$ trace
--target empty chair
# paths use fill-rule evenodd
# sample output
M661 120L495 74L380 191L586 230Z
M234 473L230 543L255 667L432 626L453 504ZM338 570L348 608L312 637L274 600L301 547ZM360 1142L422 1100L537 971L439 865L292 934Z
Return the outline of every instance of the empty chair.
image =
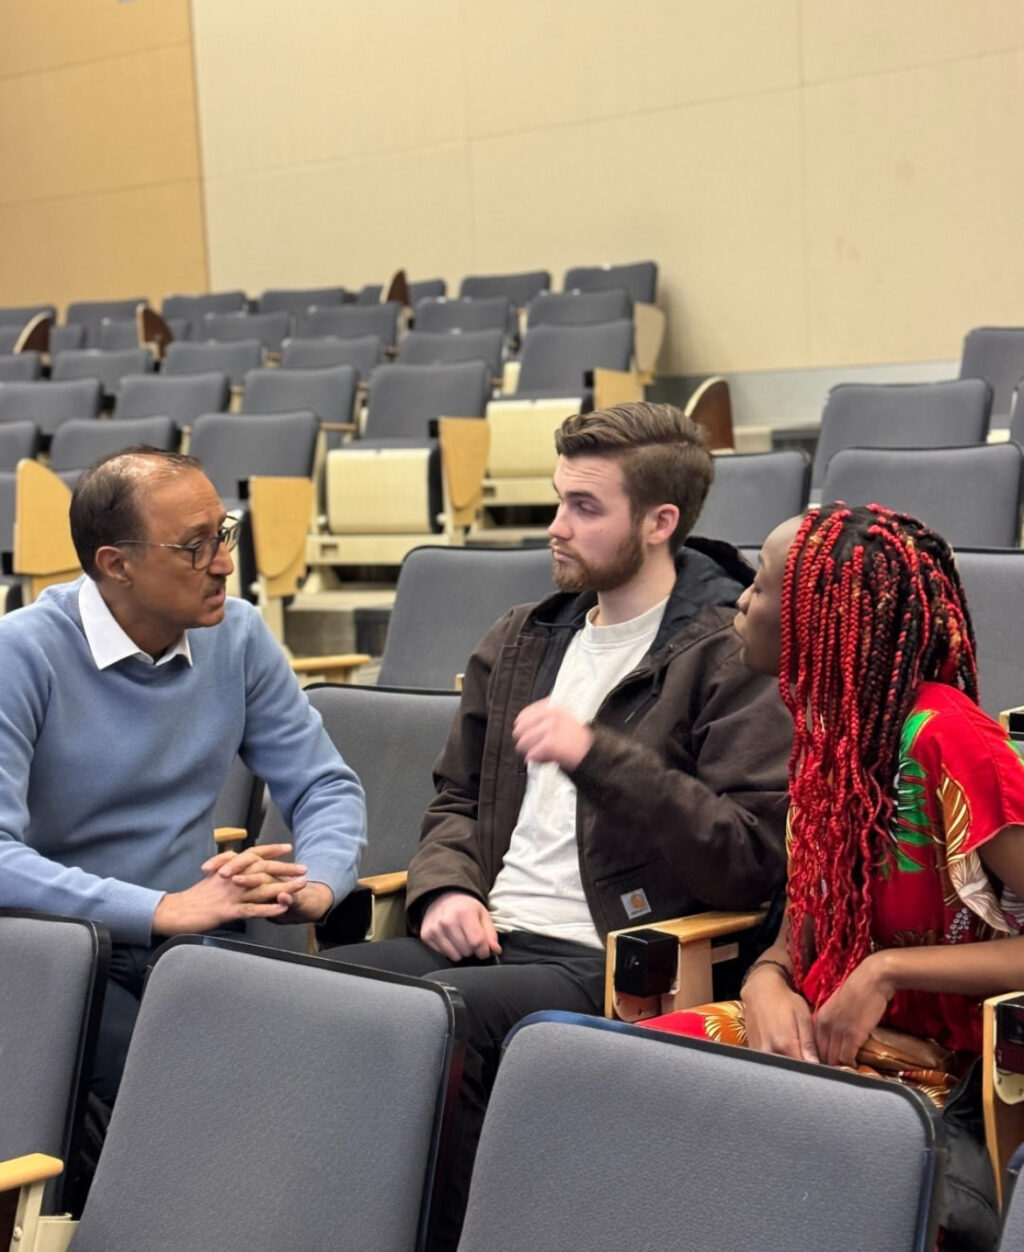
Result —
M100 328L104 319L117 320L126 320L134 318L136 308L147 303L145 297L137 297L132 299L79 301L69 304L65 321L69 325L77 325L84 328L84 341L82 346L86 348L95 348L99 347Z
M99 327L97 347L104 351L120 350L140 346L137 322L135 318L127 319L114 319L104 318L101 322Z
M380 303L384 292L384 286L380 283L370 283L363 286L355 295L354 303L358 306L363 307L374 304Z
M1017 549L1002 551L980 551L958 546L956 558L975 629L979 664L980 702L986 712L995 718L1003 709L1024 705L1024 645L1021 638L1020 623L1024 618L1024 551Z
M542 600L554 592L551 554L547 548L497 549L427 546L412 550L402 564L377 682L382 686L450 689L488 629L513 605Z
M95 418L101 411L102 391L99 379L88 377L61 382L47 381L0 383L0 422L30 420L35 423L43 435L50 436L62 422L72 418Z
M459 331L441 332L411 331L404 336L399 347L397 359L400 364L429 364L478 359L487 363L491 376L496 378L500 375L504 336L504 332L498 328L464 332Z
M0 381L30 381L40 378L42 373L41 354L32 350L15 354L11 353L0 355Z
M39 449L40 437L38 428L34 422L25 420L0 423L0 471L14 471L20 459L36 457Z
M427 366L388 364L379 367L372 379L363 441L399 439L427 441L430 437L429 423L440 416L482 417L490 393L491 373L481 360Z
M574 1248L610 1252L625 1248L715 1248L717 1252L784 1247L790 1252L818 1252L825 1247L880 1252L917 1252L934 1247L937 1221L935 1202L944 1161L944 1141L938 1113L925 1097L898 1084L763 1053L666 1036L652 1038L636 1027L553 1013L528 1017L510 1034L489 1104L474 1171L459 1252L518 1252L526 1248Z
M285 337L290 333L291 317L287 310L280 309L272 312L251 314L245 313L208 313L204 315L197 331L197 337L207 341L234 342L258 339L267 351L278 352Z
M759 547L775 527L785 520L802 512L808 501L810 461L803 451L786 450L755 454L715 457L715 475L701 513L694 527L695 533L711 538L725 540L741 547Z
M14 325L0 325L0 355L7 356L14 355L15 348L22 333L22 327Z
M0 1161L34 1152L44 1152L73 1164L55 1188L53 1209L75 1201L77 1152L111 947L107 929L85 920L0 910L0 1005L0 1053L4 1057L0 1083L4 1113L0 1121Z
M309 477L312 471L318 421L312 411L275 414L206 414L198 417L193 426L190 451L198 460L227 508L237 508L246 497L248 479L254 476Z
M184 320L185 328L184 334L180 335L175 331L176 337L194 338L204 315L211 312L241 312L247 308L247 299L245 293L239 289L197 295L174 295L166 297L162 302L161 311L164 318L172 325L174 319Z
M361 380L365 380L384 356L384 344L379 335L363 335L343 338L328 336L313 338L289 338L284 341L282 350L281 367L292 369L318 368L342 365L351 365L355 367Z
M628 370L633 348L633 327L629 320L584 325L540 325L529 328L523 340L519 378L515 394L520 397L539 396L582 396L586 390L585 375L598 367L622 371Z
M450 1076L461 1071L462 1009L456 993L435 984L189 935L164 945L149 974L112 1123L74 1241L77 1252L117 1248L218 1248L228 1252L286 1246L407 1252L427 1246L429 1199L442 1137ZM253 1073L279 1073L266 1091L251 1099L240 1088L239 1047ZM251 1186L224 1187L222 1164L242 1144ZM301 1056L281 1067L296 1045L296 1030L301 1033Z
M54 435L50 450L50 468L73 488L82 471L97 461L124 449L140 444L146 444L165 450L176 450L179 442L178 430L173 420L165 415L136 418L128 418L116 422L72 419L59 427Z
M317 369L257 369L245 374L242 409L245 414L272 413L306 410L313 412L320 423L335 425L352 423L354 403L358 378L356 369L351 364ZM343 438L340 431L328 430L327 446L337 446Z
M992 392L987 383L976 378L959 381L915 384L841 384L830 391L826 402L812 468L812 490L820 486L830 459L840 449L855 447L885 448L946 447L983 443L987 437L991 407Z
M208 373L181 375L132 375L124 378L114 406L114 417L118 419L163 416L169 417L180 426L189 424L201 413L221 411L227 409L230 398L230 388L227 374L222 371L212 371Z
M83 349L86 345L86 328L78 322L69 324L52 326L49 338L49 350L52 358L62 351Z
M998 425L1005 426L1013 409L1014 394L1019 383L1024 376L1024 327L979 327L970 330L963 341L959 377L964 378L976 378L985 380L993 390L992 415Z
M573 267L566 272L563 286L565 291L591 291L617 287L625 288L633 301L650 304L655 303L658 266L652 261L627 264Z
M613 321L632 318L632 303L629 293L622 287L611 287L595 291L554 293L543 292L534 297L528 308L528 326L543 324L578 324Z
M22 329L27 323L40 314L44 314L52 319L56 320L56 307L51 304L38 304L26 306L0 306L0 326L13 326Z
M58 353L54 359L51 376L54 381L63 381L82 378L95 378L100 380L104 394L115 395L118 391L121 379L126 375L153 372L155 359L147 348L137 347L122 350L104 351L97 349L68 350Z
M286 289L267 289L258 299L258 310L262 313L284 310L288 312L294 324L312 307L320 307L340 305L346 301L347 293L345 288L340 286Z
M820 492L823 502L841 500L851 505L875 502L918 517L956 547L1015 547L1019 542L1022 451L1015 443L967 447L907 449L871 449L851 448L837 453L831 460Z
M191 343L176 340L167 346L164 358L163 371L165 375L191 374L221 371L227 374L232 386L240 386L246 372L262 364L263 346L258 338L233 342Z
M416 303L414 307L414 324L417 332L444 332L460 330L465 332L492 329L496 329L506 333L512 324L515 308L508 296L499 294L495 296L466 299L427 298Z
M328 335L341 338L372 335L380 336L386 347L394 347L397 340L398 324L403 305L393 301L362 306L354 305L311 309L300 322L300 333L308 338Z
M525 307L539 292L549 290L551 285L551 274L547 271L539 270L508 274L474 275L463 277L459 292L461 298L478 299L482 297L505 296L517 307Z
M444 297L447 291L447 284L445 280L440 278L426 280L412 281L408 283L409 304L412 308L422 299Z

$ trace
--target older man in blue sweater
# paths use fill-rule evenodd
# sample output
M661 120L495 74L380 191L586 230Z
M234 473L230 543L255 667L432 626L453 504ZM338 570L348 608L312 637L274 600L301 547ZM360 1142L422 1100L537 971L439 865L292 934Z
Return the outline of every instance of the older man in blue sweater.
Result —
M153 948L167 935L238 928L253 916L282 922L316 920L353 887L366 831L363 789L331 743L278 647L252 606L224 595L235 539L216 491L193 458L135 448L101 462L80 479L71 504L72 535L86 578L47 590L35 604L0 620L0 905L93 918L109 927L116 948L97 1066L97 1093L109 1103L116 1091L145 967ZM236 753L266 782L295 838L296 862L286 861L289 844L214 855L212 809Z

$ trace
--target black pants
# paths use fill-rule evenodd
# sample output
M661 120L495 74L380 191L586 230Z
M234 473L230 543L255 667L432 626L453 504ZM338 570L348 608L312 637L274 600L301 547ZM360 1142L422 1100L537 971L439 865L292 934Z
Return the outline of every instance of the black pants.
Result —
M591 1014L602 1012L605 958L602 950L522 932L501 934L502 951L499 962L470 959L455 964L414 937L335 948L320 954L329 959L441 981L458 988L465 1002L468 1022L467 1054L457 1110L450 1182L440 1205L435 1249L455 1248L464 1215L474 1155L505 1035L524 1016L535 1011L555 1009Z

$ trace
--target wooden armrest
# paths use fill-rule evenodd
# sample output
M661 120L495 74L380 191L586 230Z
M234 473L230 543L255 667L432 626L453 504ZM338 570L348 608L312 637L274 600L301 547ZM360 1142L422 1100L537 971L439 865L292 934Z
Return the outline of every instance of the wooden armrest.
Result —
M0 1191L9 1191L58 1176L63 1172L64 1166L60 1159L41 1153L32 1153L0 1162Z
M367 654L352 653L314 657L292 658L290 662L293 672L300 676L323 675L325 681L346 681L354 671L369 663L372 658Z
M225 850L231 843L244 843L248 837L248 833L245 828L231 827L219 827L214 830L214 842L219 850Z
M343 422L321 421L319 424L321 430L329 432L356 433L358 430L358 424L350 422Z
M631 927L608 933L606 952L605 1016L632 1021L708 1002L712 997L712 965L720 961L734 958L737 954L735 944L724 945L712 950L712 940L739 934L757 926L765 916L764 910L735 911L713 911ZM650 997L638 997L616 992L614 985L617 939L622 935L653 929L672 935L678 942L679 953L675 981L667 993Z
M374 897L394 894L405 889L407 881L407 871L402 871L361 877L357 881L358 886L367 889Z
M1024 714L1024 706L1017 706L1000 711L998 718L1002 727L1009 733L1010 727L1010 716L1013 714Z

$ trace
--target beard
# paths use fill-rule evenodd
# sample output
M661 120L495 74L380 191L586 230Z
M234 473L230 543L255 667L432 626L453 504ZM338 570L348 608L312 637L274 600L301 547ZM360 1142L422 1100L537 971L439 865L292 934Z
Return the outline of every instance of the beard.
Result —
M571 548L559 546L557 551L573 559L570 566L553 561L553 575L556 586L562 592L607 592L615 590L631 580L643 568L644 554L639 527L632 527L610 560L600 565L588 563L578 556Z

